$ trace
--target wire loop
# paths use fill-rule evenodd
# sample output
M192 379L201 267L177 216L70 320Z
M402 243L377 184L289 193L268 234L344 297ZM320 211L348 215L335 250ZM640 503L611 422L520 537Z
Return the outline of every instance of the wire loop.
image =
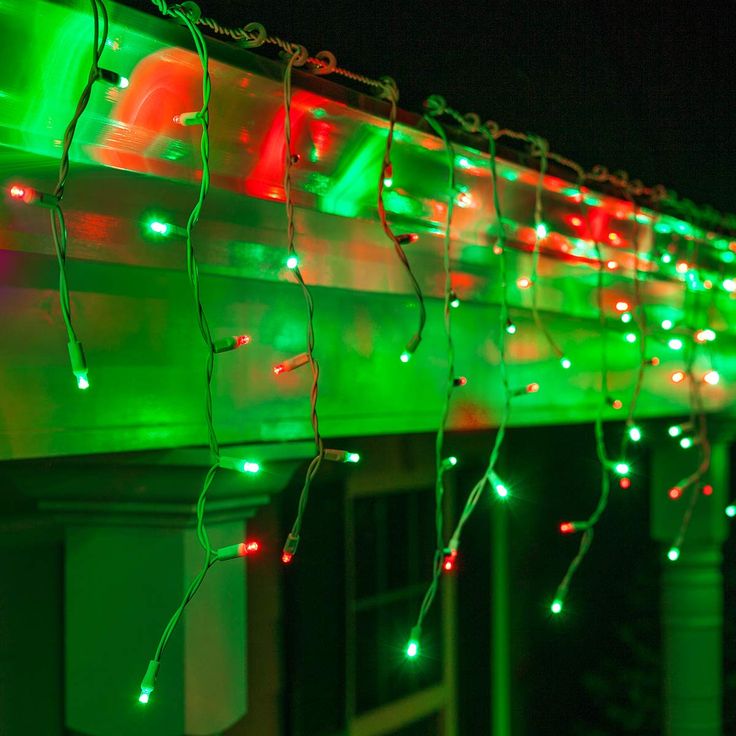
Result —
M180 24L185 25L185 20L180 16L182 15L195 24L199 22L202 15L201 9L196 3L191 0L184 0L184 2L169 7L167 12L171 15L175 17Z
M481 127L481 123L480 116L475 113L468 113L462 117L463 127L466 131L472 133L478 133Z
M380 79L383 86L379 94L380 97L394 103L398 103L399 97L399 93L397 83L392 77L385 76Z
M535 134L527 134L527 137L531 145L531 155L537 157L547 157L549 152L549 142L542 137Z
M260 23L256 22L252 22L244 26L242 30L245 35L237 42L240 47L247 48L256 48L261 46L266 42L267 34L265 27ZM250 36L255 33L254 37Z
M309 58L308 52L305 46L295 43L289 43L286 53L292 57L291 64L298 67L304 66L307 62Z
M500 130L499 124L495 121L491 120L487 120L483 125L480 132L487 136L490 135L493 139L497 138Z
M335 56L330 50L324 50L317 53L314 58L320 63L310 63L309 68L310 71L317 75L325 75L333 73L337 67L337 61Z
M440 95L431 95L422 103L427 115L437 116L443 114L447 108L447 104L445 98Z

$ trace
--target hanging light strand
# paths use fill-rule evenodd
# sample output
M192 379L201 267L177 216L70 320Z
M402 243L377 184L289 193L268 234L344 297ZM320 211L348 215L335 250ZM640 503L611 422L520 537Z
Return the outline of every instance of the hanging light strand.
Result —
M435 598L443 571L444 551L444 476L446 471L444 453L444 435L448 418L453 390L455 386L455 350L452 335L452 279L450 253L451 241L451 225L455 199L454 150L441 124L434 119L430 111L423 117L444 144L448 160L448 197L445 229L443 241L444 293L443 309L447 356L447 381L441 418L436 436L435 449L435 548L433 556L432 578L421 604L414 630L419 632Z
M307 58L306 48L296 46L291 49L284 72L283 83L283 92L285 112L284 125L285 149L285 165L284 184L287 220L288 256L297 259L297 265L290 270L302 290L307 310L307 356L312 376L310 395L310 416L315 446L315 456L308 465L299 498L296 517L283 548L281 560L285 563L291 562L299 542L303 518L307 507L311 485L320 468L325 452L323 440L320 433L318 411L317 407L319 390L319 365L314 355L315 340L314 327L314 302L310 291L304 280L298 262L295 244L295 230L294 207L292 188L292 169L296 160L292 147L291 125L292 71L294 67L304 64Z

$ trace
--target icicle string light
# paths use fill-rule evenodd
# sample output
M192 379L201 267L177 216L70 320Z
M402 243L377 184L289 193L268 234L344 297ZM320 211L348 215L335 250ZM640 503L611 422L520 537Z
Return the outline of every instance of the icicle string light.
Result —
M299 266L295 245L294 203L292 193L292 167L296 164L292 148L291 127L292 72L294 66L304 64L307 59L306 49L301 47L292 50L288 58L283 78L285 158L284 186L287 220L288 253L290 258L297 258L297 265L291 270L302 291L307 309L307 359L312 375L312 381L310 395L310 418L313 431L316 455L308 465L298 503L297 513L282 553L282 561L286 563L291 561L295 553L300 537L301 528L308 501L310 488L324 458L324 444L320 433L317 407L319 388L319 365L314 356L315 339L314 328L314 305L311 293L304 280Z
M417 330L407 344L402 357L402 362L407 362L420 344L426 320L426 310L422 290L404 250L401 238L394 233L388 221L383 196L386 179L392 169L391 154L398 108L398 89L393 79L385 76L382 97L388 100L390 107L389 122L383 161L378 181L377 208L380 221L383 229L388 238L393 242L395 253L404 267L416 296L419 312Z
M708 432L707 421L701 393L701 385L694 375L694 366L697 356L698 348L702 343L695 340L687 342L687 364L685 372L688 380L689 388L690 416L687 423L676 427L681 435L684 427L695 428L697 433L690 443L698 445L699 459L698 465L690 475L676 483L675 487L679 489L679 496L683 495L686 491L690 490L690 498L682 518L677 534L668 554L670 561L674 562L679 559L681 549L687 534L696 505L701 494L699 487L700 482L710 469L711 455L711 447ZM690 291L685 282L684 287L687 295ZM696 313L692 318L698 318Z
M664 204L692 216L697 209L689 202L678 203L676 196L661 187L646 187L638 181L630 182L626 174L611 174L601 166L587 173L575 162L550 152L546 143L539 138L500 127L490 120L482 126L476 114L461 115L445 105L443 100L442 109L431 114L446 113L455 119L465 131L487 137L490 145L494 204L498 226L497 246L501 257L502 283L501 329L499 341L501 348L501 368L506 398L504 412L486 474L472 490L451 540L451 553L456 553L462 528L488 484L497 489L504 488L503 497L509 492L500 481L494 470L508 419L512 394L509 388L503 340L510 321L506 291L505 238L499 204L495 156L495 141L503 137L532 144L532 154L540 157L540 171L536 191L534 216L535 228L532 275L527 281L527 286L534 287L532 297L535 320L566 369L570 364L538 318L537 293L539 243L547 234L542 217L542 193L548 160L570 168L578 174L581 208L586 204L582 191L583 182L589 180L607 184L631 201L636 211L636 200L647 196L654 205ZM391 148L396 121L398 96L395 83L390 79L373 80L338 68L334 56L327 51L311 58L305 48L267 34L260 24L250 24L240 29L227 29L208 17L203 19L195 3L187 2L170 8L163 0L154 0L154 4L165 13L177 18L192 30L192 24L198 23L235 40L242 46L252 48L265 44L277 45L289 58L284 84L285 90L287 153L285 184L290 233L290 253L293 245L293 205L290 194L290 168L293 164L289 141L289 108L292 66L303 65L315 74L336 73L371 86L390 103L389 126L386 149L378 189L379 216L387 234L393 240L399 256L410 275L420 306L419 328L410 341L404 354L407 360L419 344L426 317L421 290L403 250L404 236L393 235L388 224L382 198L384 180L391 169ZM583 531L580 547L559 588L553 606L553 612L560 612L571 579L592 543L594 527L605 509L610 489L610 470L629 473L629 466L622 457L616 464L607 457L602 421L605 403L609 401L607 386L606 321L602 296L604 269L613 268L610 261L603 260L598 240L594 242L598 265L598 305L602 328L601 383L601 403L596 421L596 452L602 468L601 492L597 506L586 522L571 522L574 531ZM638 258L639 252L638 235L634 235L635 259L634 308L637 318L641 359L637 381L628 409L627 428L633 427L634 414L643 376L643 366L654 364L654 359L646 359L645 341L647 334L646 315L639 290ZM709 466L710 451L702 406L699 394L691 394L692 420L697 412L700 416L697 443L701 449L701 462L696 471L681 484L687 487L697 483ZM313 373L312 415L317 453L308 470L304 490L308 492L312 469L316 461L315 474L324 453L318 431L316 408L318 368L313 360L310 347L309 355ZM724 224L728 227L736 227L736 216L722 217L718 213L699 211L701 216L712 224ZM293 556L298 538L298 533L291 533L284 548L284 558ZM693 501L673 548L678 550L686 531L692 511ZM694 365L690 360L688 367L691 391L699 391L699 387L692 374ZM306 289L298 269L296 255L290 257L297 281ZM202 526L200 540L207 551L212 552ZM311 299L307 298L310 325L313 314ZM300 501L300 518L307 495L303 491ZM199 585L195 578L193 592L185 599L184 606ZM457 298L453 293L450 306L456 306ZM212 563L209 557L201 576ZM203 495L211 481L209 472ZM418 653L418 643L414 643L414 655Z
M68 233L61 203L63 199L70 170L70 152L77 126L90 101L92 89L96 81L111 72L99 69L99 62L106 44L109 27L107 10L102 0L91 0L93 27L92 58L87 80L78 100L75 111L64 132L57 181L52 194L39 193L32 189L17 186L11 187L11 198L30 204L37 204L49 208L50 223L59 272L59 292L60 310L67 334L67 344L71 368L79 389L86 390L90 385L85 354L82 344L78 337L73 324L66 265L68 242Z
M438 550L440 554L435 554L432 579L422 603L416 623L412 630L406 655L411 658L417 656L421 627L434 599L447 556L452 558L453 567L460 545L463 528L489 484L495 487L498 498L505 498L508 494L506 487L498 481L495 472L511 411L512 392L509 385L505 351L506 327L510 321L508 299L505 233L498 191L498 176L496 162L496 136L497 127L492 121L482 126L477 115L462 116L447 105L442 96L432 95L425 104L428 117L446 114L461 121L474 132L480 132L487 138L489 147L491 177L496 227L496 243L500 248L500 274L501 304L499 311L499 338L500 367L505 398L504 409L485 474L474 486L468 494L464 507L446 548ZM449 236L449 218L445 236Z
M209 187L209 168L208 164L209 150L208 111L211 87L209 78L208 57L205 41L187 14L181 8L173 7L167 13L183 22L190 30L202 67L202 126L200 144L200 152L202 160L202 174L197 201L191 211L187 223L186 233L187 243L187 271L196 305L199 330L208 351L206 366L205 411L210 451L214 461L207 473L197 501L197 536L205 552L203 566L190 584L181 602L170 618L161 636L152 662L160 663L167 644L181 617L186 606L198 590L215 558L204 525L204 516L207 493L219 467L219 448L213 424L211 383L214 370L215 347L201 300L198 267L192 240L192 230L198 219ZM146 689L146 696L150 695L154 685L145 679L141 685L142 695Z
M532 255L532 263L530 280L532 288L532 315L536 326L544 336L552 351L559 360L564 359L564 354L544 322L539 311L539 276L538 272L540 251L540 243L548 234L543 219L543 201L544 181L548 165L549 143L539 136L529 135L527 139L532 147L532 155L539 157L540 162L535 193L534 218L535 234Z
M420 632L425 618L430 609L436 595L443 570L452 569L445 567L444 522L444 474L447 468L447 461L444 457L444 437L455 381L455 350L452 335L452 305L453 297L450 255L452 219L456 194L454 168L454 150L441 124L428 111L424 118L429 125L443 141L448 160L447 209L443 245L444 287L444 301L443 308L447 358L447 370L446 387L442 412L435 443L435 543L431 582L424 596L414 628L416 632ZM449 554L457 554L457 549L451 549Z
M554 615L562 612L570 584L576 572L590 549L594 536L594 529L606 509L610 494L610 473L613 465L607 455L603 423L603 411L609 400L608 393L608 367L607 348L608 324L604 300L604 283L605 265L598 239L594 237L593 242L598 264L596 293L601 335L600 377L601 383L601 398L594 426L596 453L600 465L601 479L600 491L597 504L588 519L582 522L574 522L574 531L583 531L576 555L570 563L556 590L551 609ZM621 462L615 467L620 475L628 475L629 465ZM589 221L583 196L580 200L582 218L585 223ZM583 179L578 178L578 189L582 189Z
M190 32L202 67L202 106L198 113L201 125L200 148L202 171L197 199L189 215L186 227L186 243L187 271L196 307L199 331L207 350L205 377L205 413L212 464L206 474L196 505L196 533L204 552L203 566L190 584L181 602L167 623L161 636L153 659L141 684L140 703L147 703L155 683L155 678L166 646L186 607L196 593L211 567L218 558L210 543L204 521L207 494L220 466L219 446L214 425L212 401L212 384L216 355L224 345L228 349L250 342L246 336L225 339L225 343L214 342L201 298L199 271L193 240L193 229L199 219L210 184L209 155L209 107L211 92L208 51L205 40L191 16L196 12L192 9L193 3L167 8L163 2L162 11L184 24Z

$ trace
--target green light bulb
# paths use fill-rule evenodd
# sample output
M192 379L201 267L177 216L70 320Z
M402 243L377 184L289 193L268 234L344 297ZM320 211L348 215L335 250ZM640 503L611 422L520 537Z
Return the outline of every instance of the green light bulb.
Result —
M683 431L681 425L671 425L668 429L669 436L675 438L681 435Z
M504 484L500 483L495 483L495 490L498 497L504 499L509 496L509 492L507 488Z
M628 475L630 471L630 467L628 463L622 462L618 462L614 467L615 472L619 475L623 476Z
M155 220L149 223L149 227L152 232L158 235L167 235L170 230L170 224Z
M87 375L83 374L77 376L77 385L79 390L85 390L89 388L89 381Z
M410 354L406 351L404 351L400 356L400 360L404 363L408 363L410 359Z
M664 253L661 257L661 261L666 264L667 264L671 263L672 259L672 255L668 253Z
M241 472L246 473L252 473L254 474L260 472L260 466L257 462L243 461L241 468Z
M149 701L149 693L144 691L142 691L139 696L138 701L143 704L147 704Z
M560 360L560 363L563 369L568 369L572 366L572 362L567 358L563 356Z
M678 338L673 338L668 341L668 347L673 350L678 350L682 349L683 345L683 341Z
M672 329L673 325L673 321L669 319L666 319L661 322L661 326L663 330L668 330Z
M390 177L386 177L388 178L384 178L383 182L385 187L389 188L392 187L393 183L393 179Z
M625 338L626 341L631 344L635 343L637 341L637 337L635 333L629 332L630 333L626 333Z
M456 159L456 163L460 168L467 169L471 167L471 164L469 160L465 157L457 157Z
M628 435L630 440L634 442L639 442L642 437L642 433L640 429L636 426L631 426L628 430Z
M536 227L535 231L538 239L542 239L547 237L548 233L548 229L544 223L539 223Z
M680 551L678 547L671 547L667 554L668 559L673 562L678 560L680 556Z
M621 321L625 324L629 324L632 320L632 316L630 312L623 312L621 316Z
M408 643L405 651L407 658L413 659L417 657L419 653L419 644L417 640L411 639Z
M726 507L725 511L726 515L730 518L734 518L736 515L736 505L730 505Z
M360 461L360 457L359 453L352 452L347 455L346 462L354 463L358 463Z
M563 602L559 599L555 599L552 603L550 607L551 612L556 615L562 612L563 606Z
M692 438L690 437L684 437L680 439L679 443L682 449L689 449L693 446L694 442Z
M298 265L298 258L293 255L288 257L286 264L287 268L291 269L292 270L296 269Z

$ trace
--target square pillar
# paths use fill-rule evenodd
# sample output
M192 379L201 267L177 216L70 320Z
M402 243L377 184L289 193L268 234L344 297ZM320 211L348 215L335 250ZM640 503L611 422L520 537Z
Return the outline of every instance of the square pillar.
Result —
M722 736L722 671L723 587L721 568L721 546L727 535L725 511L729 486L728 470L729 460L727 443L713 444L710 472L702 482L713 485L713 495L699 495L678 560L668 560L667 551L675 540L694 489L689 489L677 500L670 499L667 491L691 473L697 460L695 455L664 444L654 448L652 462L651 508L651 531L653 539L662 543L661 607L663 646L664 733L668 736Z
M213 565L194 599L189 603L163 655L154 693L146 706L138 703L139 684L165 625L204 560L194 528L146 526L144 518L139 525L90 524L66 527L66 711L67 727L90 736L209 736L220 733L246 714L246 593L244 559L235 559ZM212 546L232 545L245 539L243 519L207 524Z

